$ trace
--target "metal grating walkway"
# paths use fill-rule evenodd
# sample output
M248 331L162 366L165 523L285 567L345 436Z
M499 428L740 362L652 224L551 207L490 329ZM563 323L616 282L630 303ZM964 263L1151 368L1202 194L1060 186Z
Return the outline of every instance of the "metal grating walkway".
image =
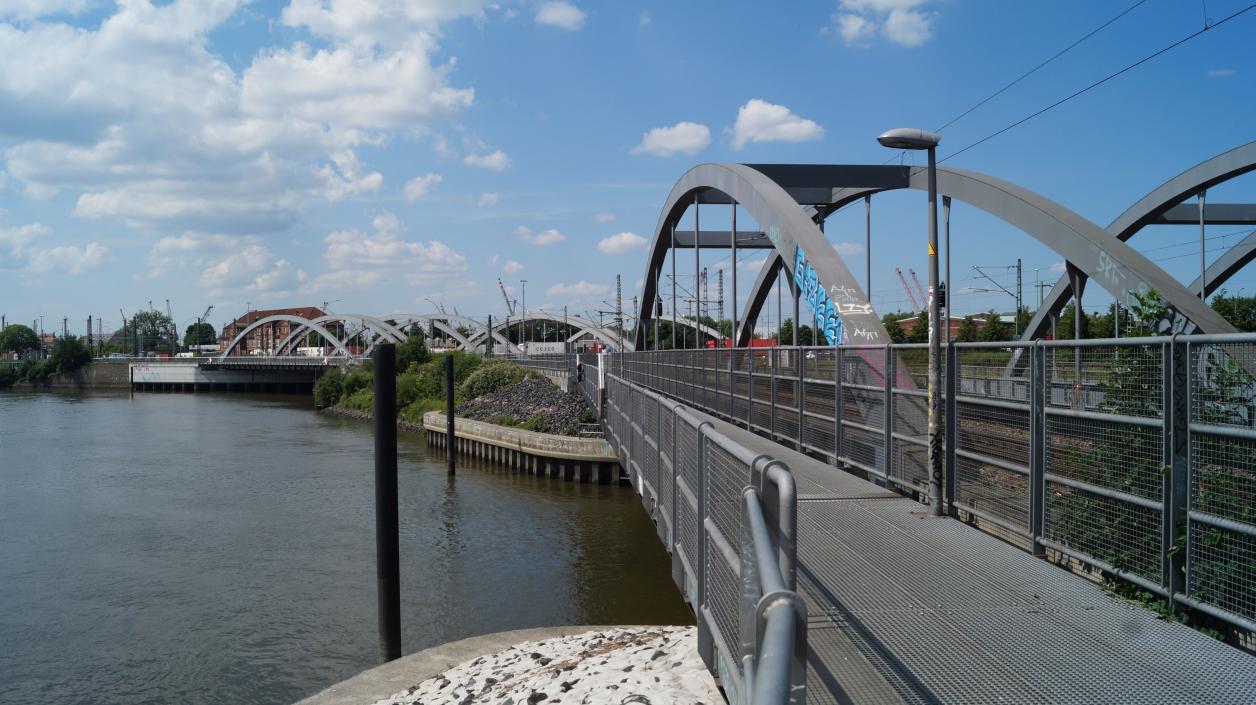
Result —
M1172 705L1253 705L1256 701L1256 657L1107 594L1096 584L952 518L934 517L920 504L733 426L710 419L737 442L787 461L799 487L798 536L799 592L808 600L808 702L865 705L893 703Z

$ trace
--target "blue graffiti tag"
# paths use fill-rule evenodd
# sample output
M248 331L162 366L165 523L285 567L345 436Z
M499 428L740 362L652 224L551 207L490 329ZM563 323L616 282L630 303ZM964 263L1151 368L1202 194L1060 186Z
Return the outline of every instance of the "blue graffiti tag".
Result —
M814 314L814 328L822 331L830 344L839 344L842 340L842 322L832 301L819 280L816 272L807 260L801 248L796 245L795 254L795 265L793 269L794 280L801 294L801 298L809 304Z

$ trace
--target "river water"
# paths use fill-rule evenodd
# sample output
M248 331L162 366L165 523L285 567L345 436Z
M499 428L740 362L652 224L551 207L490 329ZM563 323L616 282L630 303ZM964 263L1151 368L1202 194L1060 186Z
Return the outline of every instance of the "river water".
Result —
M206 394L68 395L0 393L0 703L186 704L231 703L288 703L378 663L371 424L314 413L307 398ZM443 458L415 434L400 435L401 576L403 653L478 634L527 627L570 624L689 623L692 618L669 578L669 561L634 493L628 488L579 485L464 462L456 479L446 477Z

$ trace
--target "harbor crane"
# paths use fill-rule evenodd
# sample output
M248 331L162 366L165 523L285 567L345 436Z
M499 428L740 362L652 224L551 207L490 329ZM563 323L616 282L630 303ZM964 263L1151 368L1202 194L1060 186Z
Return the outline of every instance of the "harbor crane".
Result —
M507 306L508 316L515 316L515 310L514 305L507 292L502 281L499 276L498 281L500 291Z
M908 284L900 268L896 267L895 271L906 294L911 304L913 314L921 310L921 306L917 301L915 296Z

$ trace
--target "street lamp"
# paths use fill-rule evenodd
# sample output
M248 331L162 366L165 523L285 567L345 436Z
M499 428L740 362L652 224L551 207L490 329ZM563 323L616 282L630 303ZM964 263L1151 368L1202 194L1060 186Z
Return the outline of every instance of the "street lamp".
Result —
M942 137L934 133L912 128L898 128L882 133L876 140L886 148L912 150L927 150L928 208L929 318L928 375L927 397L928 403L928 461L930 473L930 490L933 515L943 515L942 488L942 442L940 425L941 407L940 383L941 365L939 300L937 295L939 279L937 218L936 149Z

